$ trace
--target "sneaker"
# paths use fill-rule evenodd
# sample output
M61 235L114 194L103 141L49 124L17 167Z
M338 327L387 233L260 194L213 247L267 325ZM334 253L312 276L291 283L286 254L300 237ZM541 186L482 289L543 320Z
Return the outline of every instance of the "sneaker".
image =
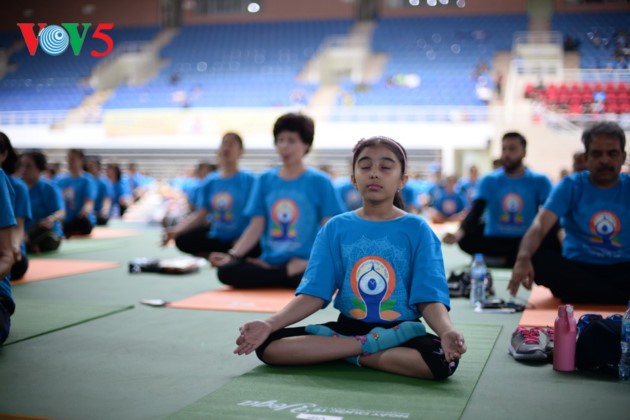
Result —
M548 362L553 362L554 342L554 327L546 327L540 328L540 333L546 336L546 345L544 350L547 357Z
M470 291L470 277L468 272L463 272L457 273L452 271L447 281L449 292L450 297L469 297Z
M540 328L536 327L529 328L527 327L519 326L513 333L510 345L508 350L515 360L521 361L542 362L547 361L547 354L544 352L547 344L547 336L541 333Z

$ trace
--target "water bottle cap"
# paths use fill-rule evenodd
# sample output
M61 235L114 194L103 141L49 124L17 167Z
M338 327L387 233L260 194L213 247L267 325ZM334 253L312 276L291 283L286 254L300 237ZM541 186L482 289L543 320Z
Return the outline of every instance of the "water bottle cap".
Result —
M566 306L566 312L568 313L572 313L574 309L572 305L568 304Z
M476 253L478 254L474 254L474 259L477 260L482 260L484 259L484 255L480 253Z

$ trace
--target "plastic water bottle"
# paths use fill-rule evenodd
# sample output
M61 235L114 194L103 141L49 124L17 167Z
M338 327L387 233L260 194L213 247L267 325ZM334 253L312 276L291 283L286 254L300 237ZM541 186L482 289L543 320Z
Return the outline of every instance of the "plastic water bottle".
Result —
M619 378L623 381L630 381L630 300L628 303L628 309L626 310L622 319L621 338L621 356L619 364Z
M577 334L576 321L573 315L573 309L572 305L560 305L558 308L558 316L555 321L554 326L554 343L553 366L554 370L570 372L575 370L575 364L576 342Z
M471 290L470 291L470 301L473 306L476 306L484 303L486 295L485 285L487 269L483 254L475 254L473 262L470 269Z

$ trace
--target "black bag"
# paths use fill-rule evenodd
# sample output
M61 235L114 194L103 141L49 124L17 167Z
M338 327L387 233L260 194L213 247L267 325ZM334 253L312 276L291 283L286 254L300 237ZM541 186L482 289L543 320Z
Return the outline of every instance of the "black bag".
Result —
M577 339L576 348L576 365L578 369L583 370L595 371L616 376L618 375L618 366L621 354L620 339L621 341L621 327L620 323L612 319L595 319L583 328Z
M141 273L146 272L150 273L173 274L187 274L197 272L205 263L204 259L192 257L182 257L178 258L163 259L151 258L138 258L134 259L129 262L129 273Z

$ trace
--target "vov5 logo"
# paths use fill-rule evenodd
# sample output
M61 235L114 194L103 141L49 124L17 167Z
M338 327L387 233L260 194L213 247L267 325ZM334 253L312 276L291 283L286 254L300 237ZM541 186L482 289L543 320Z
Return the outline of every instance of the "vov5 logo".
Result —
M39 31L39 35L36 36L34 30L34 23L18 23L17 25L21 31L29 52L31 56L34 56L39 45L42 51L52 56L56 56L62 54L70 45L75 56L79 56L89 29L93 25L90 23L82 23L82 32L79 33L79 23L62 23L61 26L53 25L48 26L48 23L38 23ZM99 23L92 34L92 38L102 40L107 48L103 51L94 50L89 53L94 57L102 57L108 54L112 51L114 45L113 40L105 31L113 29L114 23Z

